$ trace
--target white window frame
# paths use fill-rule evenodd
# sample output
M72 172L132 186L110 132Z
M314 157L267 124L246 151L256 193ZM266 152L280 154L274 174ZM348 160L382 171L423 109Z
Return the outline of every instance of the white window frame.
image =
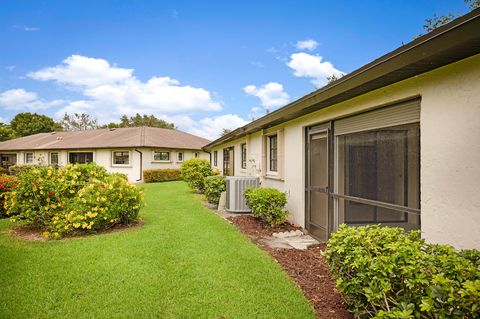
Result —
M176 158L176 162L180 163L184 161L185 155L186 154L182 151L178 151L177 154ZM182 157L181 161L179 158L179 157L181 153Z
M24 163L27 164L34 164L35 158L34 152L25 152L24 155ZM31 161L30 163L27 159L29 154L31 154Z
M132 167L132 158L131 151L129 150L112 150L111 153L111 166L114 167ZM115 157L114 153L116 153L117 152L128 153L128 164L119 164L115 163Z
M170 163L172 162L171 151L164 150L158 149L152 151L152 162L157 163ZM168 153L168 160L155 160L155 153Z
M49 152L48 159L49 165L54 165L59 166L60 164L60 152ZM52 154L57 154L57 163L52 163Z

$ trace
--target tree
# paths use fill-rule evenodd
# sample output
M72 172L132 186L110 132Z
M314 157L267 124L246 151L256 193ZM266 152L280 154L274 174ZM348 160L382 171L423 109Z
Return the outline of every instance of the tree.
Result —
M111 123L101 126L104 128L113 128L134 127L141 127L141 126L162 128L175 129L175 125L174 124L158 118L153 115L141 115L137 113L135 116L128 117L127 115L122 115L120 119L120 123L111 122Z
M221 136L224 136L230 133L231 132L233 131L231 129L223 128L221 134Z
M97 129L99 128L96 118L86 113L74 113L70 115L66 113L65 114L61 122L60 122L64 130L69 131L81 131Z
M444 25L458 17L459 17L459 14L455 14L449 13L447 15L443 15L439 16L434 15L433 17L425 20L425 24L423 26L424 32L428 33L434 30L439 27ZM480 0L464 0L465 4L469 6L470 10L473 10L480 7Z
M19 137L31 135L39 133L43 133L57 131L61 131L62 129L61 125L48 116L35 113L26 112L24 113L19 113L12 119L10 123L10 127L13 131L13 137Z
M12 131L11 126L4 123L0 123L0 141L5 141L10 139L13 138L14 134L13 129Z
M333 75L327 76L326 80L327 78L327 84L329 84L333 82L334 82L344 76L342 75L340 75L336 76L335 74L331 74Z

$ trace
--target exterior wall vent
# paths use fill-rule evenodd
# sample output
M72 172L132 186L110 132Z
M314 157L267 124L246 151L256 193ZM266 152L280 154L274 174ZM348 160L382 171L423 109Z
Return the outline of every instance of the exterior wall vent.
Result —
M229 176L226 180L226 210L230 212L238 212L236 213L250 212L250 210L246 204L246 199L244 193L247 188L255 188L259 187L259 179L256 177L237 177Z

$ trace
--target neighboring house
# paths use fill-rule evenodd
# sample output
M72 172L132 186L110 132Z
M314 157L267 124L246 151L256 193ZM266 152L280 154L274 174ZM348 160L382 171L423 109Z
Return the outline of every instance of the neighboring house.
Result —
M276 188L287 193L289 218L294 223L302 226L319 239L325 240L343 223L350 225L381 224L421 230L425 238L431 242L451 244L459 248L480 248L480 10L478 9L385 55L336 81L226 135L203 147L212 154L212 166L227 175L260 177L262 186Z
M0 143L1 166L7 168L12 165L35 164L65 165L71 163L81 163L94 162L105 167L110 172L117 172L127 174L129 181L141 181L143 177L142 171L148 169L179 168L184 160L195 157L199 157L209 160L209 154L202 151L202 147L210 141L178 130L147 127L129 128L103 129L82 131L42 133L6 141Z

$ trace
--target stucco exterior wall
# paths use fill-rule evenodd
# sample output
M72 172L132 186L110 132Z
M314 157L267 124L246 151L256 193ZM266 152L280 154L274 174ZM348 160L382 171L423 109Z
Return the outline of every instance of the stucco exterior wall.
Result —
M25 164L25 153L34 153L34 164L49 164L49 154L52 152L59 153L59 165L63 166L68 164L68 152L93 152L93 161L100 165L104 166L109 172L114 172L126 174L130 182L139 182L141 178L141 174L140 170L154 169L175 168L180 168L182 163L178 159L177 154L181 151L184 155L184 160L196 157L194 153L198 153L199 158L210 160L210 155L204 151L182 150L161 149L139 148L135 149L131 148L121 148L117 149L102 149L80 150L56 150L34 151L10 152L17 154L17 164L21 165ZM130 155L130 160L128 165L114 165L112 161L112 151L129 151ZM153 150L170 151L170 160L159 162L153 160ZM137 151L142 152L142 156Z
M255 133L247 137L247 148L248 160L254 160L257 168L264 167L265 156L262 152L262 135L283 129L283 146L284 166L283 179L266 179L264 170L258 173L262 178L262 186L275 187L287 193L289 199L287 207L290 213L289 220L305 228L305 127L318 124L415 97L421 96L420 128L421 132L421 228L423 236L430 242L450 244L458 248L480 248L480 54L469 58L368 93L271 128L267 131ZM227 145L218 145L220 166L220 150Z

